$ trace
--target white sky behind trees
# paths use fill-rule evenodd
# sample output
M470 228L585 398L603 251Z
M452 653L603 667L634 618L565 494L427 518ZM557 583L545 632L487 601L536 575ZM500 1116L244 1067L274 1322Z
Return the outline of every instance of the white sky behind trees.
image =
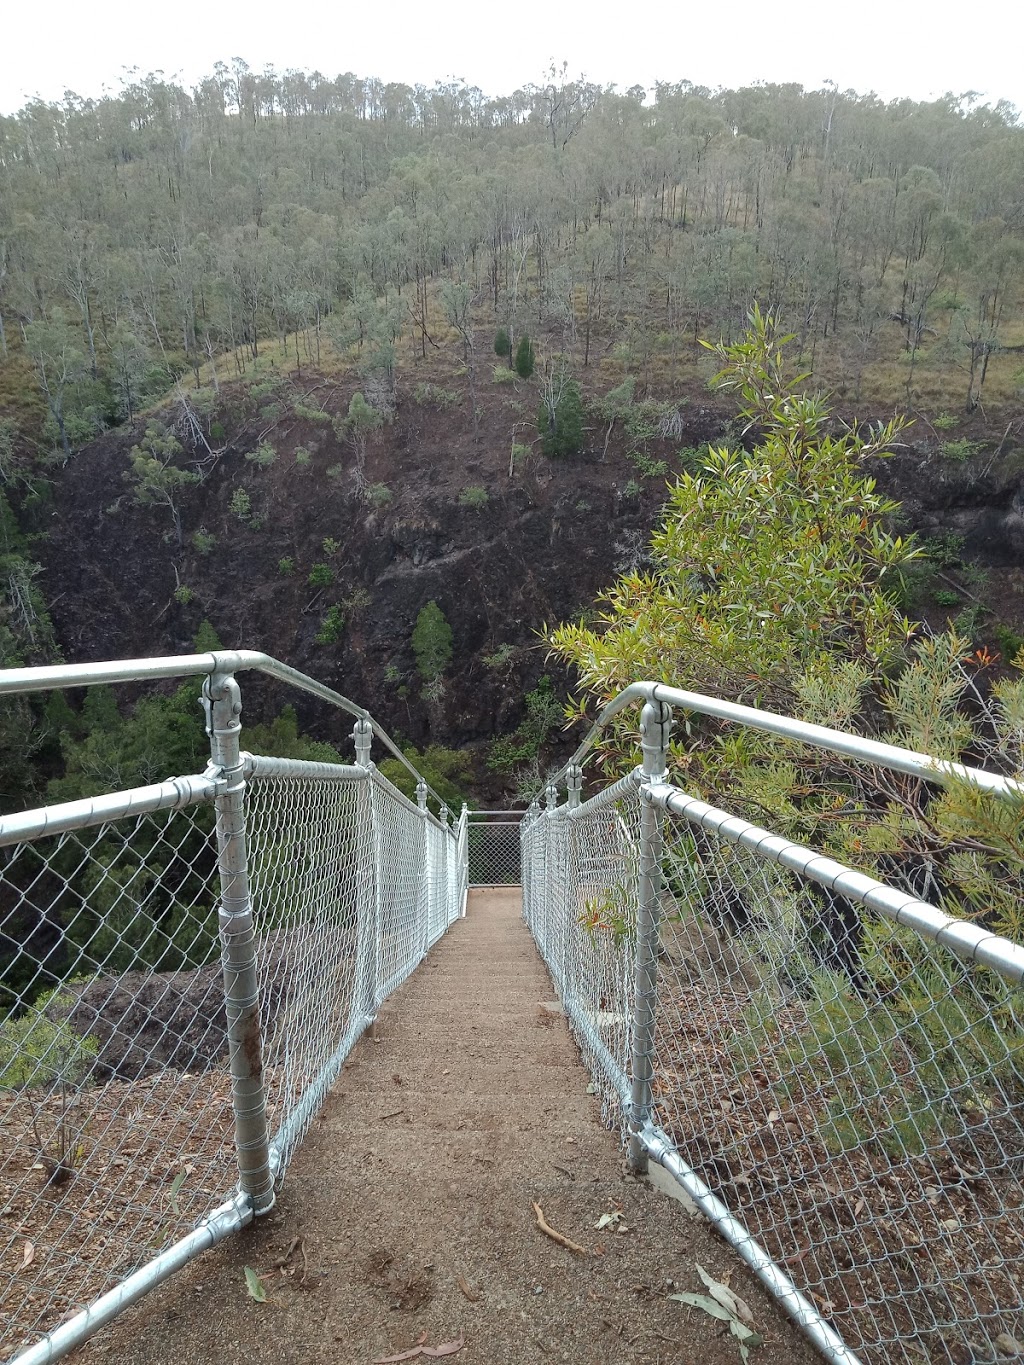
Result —
M172 5L136 0L52 0L44 6L8 0L0 24L0 113L12 113L34 95L57 101L68 88L87 98L118 90L123 70L160 71L189 85L212 71L213 63L240 55L253 67L318 69L329 77L344 72L413 84L460 76L492 96L541 80L552 60L569 62L569 75L620 88L686 79L710 87L793 81L815 89L832 79L843 89L918 99L977 90L990 104L1005 98L1024 112L1024 5L1018 0L996 0L967 10L949 0L833 0L832 4L799 0L704 0L660 0L614 5L605 0L505 3L491 0L309 0L288 6L271 0L178 0Z

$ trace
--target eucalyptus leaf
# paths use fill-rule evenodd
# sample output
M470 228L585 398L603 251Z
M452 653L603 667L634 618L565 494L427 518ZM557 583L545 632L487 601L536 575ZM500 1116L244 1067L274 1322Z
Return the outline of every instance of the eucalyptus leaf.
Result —
M244 1270L247 1293L257 1302L266 1302L267 1296L261 1279L257 1272L247 1265Z
M691 1293L678 1293L667 1296L672 1300L698 1307L716 1319L729 1323L735 1321L733 1315L714 1299L707 1295Z
M712 1295L730 1314L749 1327L753 1327L754 1322L753 1313L745 1301L741 1298L728 1286L714 1279L698 1263L695 1267L699 1276Z

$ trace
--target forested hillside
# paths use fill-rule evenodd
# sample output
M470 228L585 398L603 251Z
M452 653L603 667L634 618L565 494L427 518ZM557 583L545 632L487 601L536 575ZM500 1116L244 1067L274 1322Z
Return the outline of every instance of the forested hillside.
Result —
M80 441L101 421L129 415L174 374L231 349L240 370L267 340L297 338L297 360L316 361L326 329L341 344L371 336L384 351L398 334L414 333L424 354L442 317L430 283L446 278L467 286L474 304L515 333L528 325L552 329L582 369L611 345L642 384L673 380L699 336L734 336L755 297L796 331L810 367L844 393L874 401L937 399L950 411L1012 401L1024 343L1019 307L1024 264L1024 133L1009 105L972 107L969 100L885 103L849 92L766 86L714 93L685 83L617 94L552 72L550 82L494 100L465 85L409 88L346 76L256 73L236 62L190 92L151 78L112 98L32 105L0 124L0 350L22 356L15 375L45 396L59 440ZM2 401L18 402L8 375Z
M521 697L536 690L543 662L529 647L542 624L582 610L615 574L641 565L667 479L695 465L707 440L747 440L705 386L716 365L699 343L738 338L753 302L792 332L808 385L830 389L841 419L879 419L897 408L915 420L887 474L914 527L931 536L931 575L904 583L912 612L961 611L960 626L1018 630L1021 586L1010 567L1024 540L1020 479L1024 380L1024 131L1010 105L979 106L968 96L925 104L783 85L711 92L685 82L617 93L552 69L544 82L496 99L462 83L413 88L345 75L255 73L236 61L190 91L152 77L109 97L34 104L0 121L0 476L3 480L0 648L4 663L189 646L206 620L229 642L264 646L351 688L419 743L483 741L530 719ZM431 601L454 627L454 665L431 676L413 656L413 628ZM15 792L55 731L23 711L5 714ZM996 585L965 557L1005 570Z

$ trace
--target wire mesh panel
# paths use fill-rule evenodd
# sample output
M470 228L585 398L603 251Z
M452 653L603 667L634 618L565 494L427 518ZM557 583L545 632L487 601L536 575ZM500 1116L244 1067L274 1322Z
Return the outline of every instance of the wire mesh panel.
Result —
M262 780L257 773L250 781L246 793L250 881L255 922L268 1113L271 1133L280 1133L287 1119L292 1116L346 1037L353 1041L373 1012L374 886L367 786L321 778ZM277 1143L277 1181L283 1178L289 1159L317 1110L309 1105L298 1123L289 1123L285 1140Z
M0 848L0 946L4 981L0 1037L0 1355L5 1358L146 1262L217 1205L234 1184L233 1133L215 895L217 862L211 809L198 806L96 824Z
M523 821L524 915L547 965L586 1062L598 1085L605 1119L625 1131L625 1101L632 1033L635 950L632 928L635 923L640 802L635 780L631 776L570 814L564 807L555 814L534 806Z
M795 1281L864 1361L995 1361L1024 1341L1024 1299L1020 1274L1024 1235L1024 990L990 969L962 959L940 946L748 848L724 841L712 830L672 819L666 834L655 1068L656 1119L687 1162Z
M377 893L379 969L376 999L378 1004L405 980L425 952L427 935L426 917L432 868L428 864L428 844L425 817L405 796L375 772L372 781L375 880Z
M520 815L515 812L477 813L471 812L468 833L469 879L473 886L516 885L521 884Z

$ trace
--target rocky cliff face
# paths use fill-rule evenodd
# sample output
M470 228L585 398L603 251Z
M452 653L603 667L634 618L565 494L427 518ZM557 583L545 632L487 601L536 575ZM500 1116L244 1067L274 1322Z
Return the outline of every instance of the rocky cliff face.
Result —
M136 505L124 477L132 445L143 431L111 434L75 455L56 486L48 537L40 546L48 596L65 657L76 660L190 651L200 622L210 620L225 646L259 648L311 673L358 701L416 743L468 744L506 731L520 717L522 696L548 668L536 634L540 626L588 611L616 573L639 562L663 498L664 477L643 479L615 449L557 462L534 453L509 473L509 421L500 411L483 420L478 442L465 432L465 416L450 417L409 403L367 452L361 472L350 445L325 424L294 421L271 434L277 457L264 469L245 459L256 443L243 431L228 430L224 451L180 500L185 544L179 549L167 508ZM441 703L424 703L410 642L418 613L430 599L439 604L452 627L454 654ZM715 438L722 426L718 412L695 412L676 447ZM322 637L331 608L345 623L329 642ZM483 664L505 645L502 664Z
M243 406L224 405L223 453L204 462L204 482L187 489L181 503L185 545L179 550L167 509L136 505L124 477L130 448L142 432L112 434L75 455L56 487L49 536L41 547L47 591L66 658L74 660L190 651L200 621L210 620L225 645L260 648L336 686L413 741L465 745L505 732L521 717L521 697L548 668L536 634L541 625L588 612L618 572L642 562L647 538L663 499L664 477L642 478L614 439L602 460L603 431L593 433L593 452L559 462L535 453L509 470L510 400L500 392L482 410L479 437L473 439L464 413L446 414L406 401L394 421L368 448L361 470L353 449L325 420L278 419L267 433L257 433ZM968 552L997 569L1005 619L1024 609L1024 588L1017 570L1024 547L1024 479L1016 457L981 455L961 465L913 448L878 464L878 481L903 502L909 528L963 535ZM410 644L417 613L433 598L452 625L454 654L443 701L426 703ZM681 448L720 438L728 420L723 409L682 407L683 430L651 453L669 460ZM263 468L248 459L260 436L272 443L277 456ZM501 664L483 663L505 646ZM347 394L333 406L344 413Z

